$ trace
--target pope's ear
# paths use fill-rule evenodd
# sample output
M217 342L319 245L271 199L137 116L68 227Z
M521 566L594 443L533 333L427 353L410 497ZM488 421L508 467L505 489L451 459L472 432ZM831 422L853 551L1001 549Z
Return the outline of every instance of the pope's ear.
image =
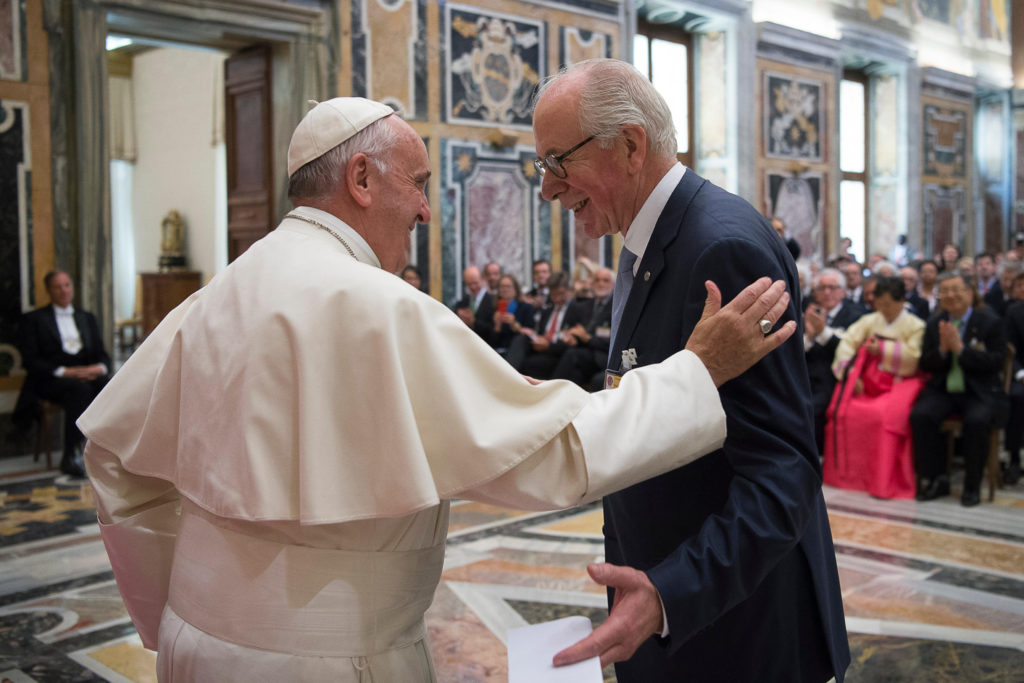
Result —
M363 153L357 153L350 158L345 168L345 180L347 189L355 202L362 207L368 207L372 202L370 190L370 173L369 164L373 162Z

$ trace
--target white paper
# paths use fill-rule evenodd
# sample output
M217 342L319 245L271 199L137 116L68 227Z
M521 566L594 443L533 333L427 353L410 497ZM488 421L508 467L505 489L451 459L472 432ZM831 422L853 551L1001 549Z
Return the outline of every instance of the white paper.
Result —
M567 666L554 668L552 661L555 654L579 641L591 633L592 627L590 620L582 616L573 616L549 622L508 630L507 637L509 672L509 683L603 683L599 657L595 657Z

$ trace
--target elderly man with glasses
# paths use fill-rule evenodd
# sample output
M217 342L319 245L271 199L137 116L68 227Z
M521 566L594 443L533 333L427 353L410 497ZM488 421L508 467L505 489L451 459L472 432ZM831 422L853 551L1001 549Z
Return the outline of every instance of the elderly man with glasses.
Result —
M801 340L794 337L742 376L721 387L721 398L732 429L723 449L690 466L682 467L604 498L605 562L589 567L591 578L612 589L610 618L589 637L555 656L557 665L599 654L603 665L614 661L620 683L689 680L769 681L841 682L849 657L835 558L821 487L821 471L813 434L812 401ZM668 356L685 344L699 317L706 281L714 281L728 297L750 280L765 275L786 281L793 298L782 320L800 319L799 277L792 258L765 218L744 200L716 187L676 161L675 127L668 106L649 81L628 63L607 59L580 62L542 85L534 112L535 142L544 198L574 212L576 227L592 238L619 233L624 239L614 291L608 385ZM742 642L743 657L736 657L737 642Z
M866 312L864 308L846 299L845 279L839 270L828 268L820 271L815 279L813 289L813 300L804 312L804 347L814 406L815 436L819 455L824 453L824 440L826 413L837 382L831 368L835 355L845 329L854 323Z

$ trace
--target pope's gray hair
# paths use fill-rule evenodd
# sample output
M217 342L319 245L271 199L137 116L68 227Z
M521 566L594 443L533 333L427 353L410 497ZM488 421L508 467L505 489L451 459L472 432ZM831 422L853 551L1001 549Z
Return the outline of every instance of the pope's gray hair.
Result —
M290 200L301 199L324 199L334 192L336 187L342 180L348 163L352 157L358 153L362 153L369 157L381 173L387 173L390 168L392 150L396 137L388 120L391 116L386 116L372 123L348 139L296 170L289 180L288 195Z
M646 132L648 149L657 154L674 158L677 150L675 129L668 105L649 80L632 65L620 60L600 58L583 61L561 69L558 73L546 79L539 87L535 102L555 83L568 74L577 71L585 71L586 80L581 92L579 110L579 122L583 136L594 135L599 147L608 148L624 126L630 124L640 125Z

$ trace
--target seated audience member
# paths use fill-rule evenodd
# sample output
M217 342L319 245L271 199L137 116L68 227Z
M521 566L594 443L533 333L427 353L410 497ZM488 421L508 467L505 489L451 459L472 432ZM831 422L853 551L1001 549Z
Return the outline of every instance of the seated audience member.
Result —
M859 305L863 305L862 287L863 281L863 270L860 264L853 260L841 266L841 270L846 278L846 297L853 303Z
M549 280L551 276L551 266L549 262L544 259L533 261L532 268L532 277L533 283L531 289L523 296L534 308L537 314L547 304L549 293Z
M875 262L872 268L872 275L879 276L892 277L897 275L897 267L892 263L886 260L880 260Z
M940 270L938 265L935 261L929 260L923 260L918 266L919 285L918 286L918 295L927 303L928 309L927 315L920 316L926 320L936 312L938 306L937 281Z
M572 290L568 275L562 272L555 272L548 280L549 300L540 313L536 330L524 329L521 338L513 341L514 345L523 344L522 352L508 355L523 358L522 365L516 369L528 376L539 379L550 379L553 371L561 356L569 346L570 341L574 343L576 338L564 331L575 323L575 319L579 317L579 310L583 304L572 299Z
M591 282L592 298L578 301L579 307L577 322L565 331L572 339L566 338L570 347L562 355L552 374L554 379L569 379L587 390L596 390L603 387L603 373L607 365L610 340L612 306L611 302L615 276L609 268L599 268L593 275Z
M905 266L900 269L900 276L904 283L905 293L905 308L923 320L927 320L930 313L927 301L917 292L918 278L918 270L912 266Z
M952 243L948 243L943 246L941 253L937 257L940 266L941 272L954 272L958 270L960 260L962 256L960 249Z
M1020 451L1024 436L1024 303L1017 301L1008 306L1004 321L1007 339L1014 346L1015 354L1010 395L1010 412L1005 434L1005 446L1009 453L1009 463L1004 476L1005 482L1010 485L1016 484L1020 478ZM1014 283L1020 282L1020 287L1024 289L1024 275L1020 275Z
M877 277L874 295L875 312L865 315L848 328L838 346L832 367L835 377L840 380L829 407L823 473L825 483L842 488L866 491L879 498L913 498L916 492L909 415L924 382L918 368L925 323L904 308L904 283L899 277Z
M503 273L502 267L498 263L492 262L485 265L483 271L483 275L487 290L492 296L497 297L499 280Z
M455 304L454 309L457 315L480 336L487 341L490 337L493 321L493 314L495 310L494 297L487 291L478 266L468 266L463 273L463 284L467 294Z
M510 274L500 276L498 284L498 297L495 303L495 310L492 316L492 326L489 337L490 345L506 358L511 343L520 333L524 329L533 327L535 323L533 307L523 299L520 286L516 278ZM513 366L521 365L521 359L514 359Z
M951 414L959 414L963 422L963 450L965 474L961 505L976 506L980 501L980 483L989 448L990 430L997 421L1006 417L1006 399L999 375L1004 363L1006 343L1002 321L985 307L972 307L974 289L961 274L953 272L941 274L938 284L940 311L928 321L923 343L920 367L931 376L915 403L911 416L918 486L917 500L930 500L950 494L944 438L939 429L942 421Z
M979 295L984 298L993 287L997 285L999 281L995 259L994 255L989 252L983 252L977 255L974 263L976 272L975 273Z
M61 405L64 413L64 446L60 469L63 473L77 477L86 476L79 458L84 439L75 422L107 382L112 364L104 345L98 322L93 314L73 307L74 287L68 272L56 270L46 274L44 282L51 304L25 314L20 324L18 346L27 374L15 411L15 420L34 416L38 399L45 399Z
M869 312L874 310L874 293L878 277L874 275L864 278L861 288L861 304L864 309Z
M1009 306L1016 300L1024 299L1024 288L1020 294L1014 295L1015 284L1020 276L1023 275L1021 262L1012 260L1006 260L1001 267L999 281L992 287L984 298L984 302L995 312L1000 316L1004 316Z
M973 281L975 276L975 268L974 259L970 257L963 257L957 261L957 271L969 278Z
M772 227L783 241L795 261L800 258L801 253L801 249L797 240L791 236L788 237L784 221L776 216L773 216L770 221Z
M804 345L815 415L815 435L819 455L824 454L824 433L826 412L836 384L832 369L835 352L844 331L865 313L863 308L845 299L845 279L837 269L827 268L818 273L813 289L813 300L804 313Z
M418 290L423 291L422 286L422 277L420 272L414 265L406 265L400 273L401 278Z
M591 298L593 295L591 288L591 281L595 272L601 267L589 259L585 257L578 257L572 279L573 295L576 301Z

